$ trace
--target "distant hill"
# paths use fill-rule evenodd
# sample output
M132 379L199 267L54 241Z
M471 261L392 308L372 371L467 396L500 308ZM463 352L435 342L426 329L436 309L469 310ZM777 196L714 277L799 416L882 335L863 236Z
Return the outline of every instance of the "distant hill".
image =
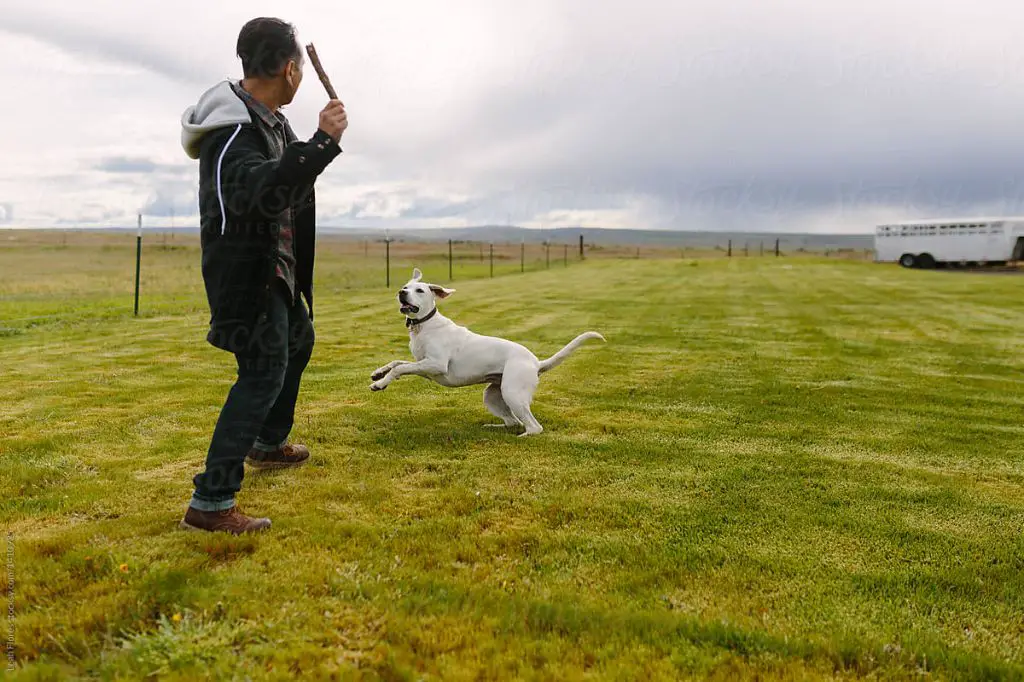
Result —
M529 243L577 243L581 234L588 245L686 246L725 247L731 238L734 248L740 248L747 242L752 248L763 241L766 247L777 239L789 248L802 247L812 249L837 248L872 248L874 235L845 235L782 233L687 231L591 228L528 229L511 226L479 226L467 228L442 228L426 230L398 230L389 232L389 238L410 241L458 240L509 243L518 243L524 240ZM327 228L325 232L336 234L352 233L343 229ZM364 236L378 239L382 238L382 232L378 231Z
M863 249L873 247L873 235L832 235L828 234L685 231L595 228L591 227L543 229L532 229L509 226L486 225L466 228L444 228L417 230L389 230L388 237L401 241L443 241L447 240L506 243L524 242L538 244L548 241L557 244L576 244L582 234L587 245L609 245L725 247L731 238L734 248L742 248L745 242L753 249L763 241L766 249L778 239L787 249L804 248L817 250L844 248ZM382 230L369 231L340 228L321 228L321 233L379 240L384 236Z
M715 247L725 247L730 239L734 249L742 249L745 242L753 249L763 242L766 248L773 247L776 239L787 249L804 248L811 250L847 248L856 249L873 248L873 235L839 235L835 234L683 231L594 228L596 227L533 229L511 226L486 225L464 228L408 229L388 230L388 237L394 240L424 242L451 240L481 242L542 244L547 240L555 244L576 244L582 234L587 245L612 245ZM342 236L358 239L383 240L384 229L368 230L357 228L321 227L318 232L323 235ZM113 227L109 228L57 228L76 231L107 232L135 231L136 227ZM177 233L198 233L197 227L176 227L173 231ZM164 228L148 228L144 231L157 233L170 231Z

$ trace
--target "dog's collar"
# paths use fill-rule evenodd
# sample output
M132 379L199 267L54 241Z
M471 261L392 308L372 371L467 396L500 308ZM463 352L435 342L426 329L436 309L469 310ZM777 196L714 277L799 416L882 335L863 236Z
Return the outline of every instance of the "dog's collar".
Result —
M412 318L406 318L406 326L411 327L415 325L420 325L424 323L433 317L439 310L435 307L432 311L422 318L417 320Z

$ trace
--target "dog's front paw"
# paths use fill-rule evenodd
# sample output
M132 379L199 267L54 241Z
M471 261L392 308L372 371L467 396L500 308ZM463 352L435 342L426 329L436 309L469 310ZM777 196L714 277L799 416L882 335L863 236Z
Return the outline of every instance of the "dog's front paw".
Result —
M381 391L387 388L388 383L381 381L377 381L370 385L370 391Z
M371 379L375 381L382 379L389 372L386 370L378 370L371 374Z

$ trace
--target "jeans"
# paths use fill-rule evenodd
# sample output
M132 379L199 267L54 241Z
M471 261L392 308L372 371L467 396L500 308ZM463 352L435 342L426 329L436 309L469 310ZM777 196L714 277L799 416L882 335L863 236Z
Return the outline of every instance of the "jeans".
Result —
M254 336L258 339L250 352L235 354L238 374L219 415L206 457L205 470L193 477L194 491L190 506L205 511L220 511L233 507L243 479L245 458L252 447L271 451L284 444L294 423L294 413L302 375L310 359L315 339L313 327L300 295L293 298L284 281L277 279L274 286L266 318L257 325Z

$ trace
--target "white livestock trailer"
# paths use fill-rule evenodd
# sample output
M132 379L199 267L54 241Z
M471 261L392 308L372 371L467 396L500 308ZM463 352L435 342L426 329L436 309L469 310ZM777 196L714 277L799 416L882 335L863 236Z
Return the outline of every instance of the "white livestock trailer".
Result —
M1024 259L1024 217L908 221L878 225L875 232L875 262L896 262L905 267L931 268L941 265L1000 265Z

